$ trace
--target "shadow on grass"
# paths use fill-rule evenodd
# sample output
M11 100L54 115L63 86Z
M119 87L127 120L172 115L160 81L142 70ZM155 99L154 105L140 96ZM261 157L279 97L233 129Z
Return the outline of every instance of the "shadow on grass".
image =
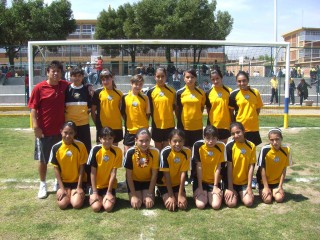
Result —
M286 191L285 196L284 202L294 201L295 202L302 202L308 200L309 200L309 198L305 196L304 196L301 194L296 194L288 192L287 193Z

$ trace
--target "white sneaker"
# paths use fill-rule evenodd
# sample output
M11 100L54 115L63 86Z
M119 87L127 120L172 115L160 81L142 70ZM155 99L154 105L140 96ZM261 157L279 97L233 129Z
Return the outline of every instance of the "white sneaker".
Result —
M42 183L41 181L38 194L38 198L41 199L47 198L47 188L46 183Z
M59 184L56 178L55 180L53 188L53 191L56 192L57 192L59 188Z

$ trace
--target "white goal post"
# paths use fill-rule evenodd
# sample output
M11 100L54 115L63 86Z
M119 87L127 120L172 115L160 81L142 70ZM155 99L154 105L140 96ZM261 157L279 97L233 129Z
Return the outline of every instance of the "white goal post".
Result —
M285 87L284 110L284 128L288 128L289 99L289 89L290 67L290 42L234 42L230 41L210 40L175 40L149 39L145 40L139 39L128 39L124 40L76 40L54 41L28 41L28 61L29 83L29 92L31 92L33 88L33 80L34 76L33 71L33 47L44 46L57 46L86 45L190 45L213 46L230 46L253 47L261 46L270 47L281 47L285 48L285 63L286 61L285 70Z

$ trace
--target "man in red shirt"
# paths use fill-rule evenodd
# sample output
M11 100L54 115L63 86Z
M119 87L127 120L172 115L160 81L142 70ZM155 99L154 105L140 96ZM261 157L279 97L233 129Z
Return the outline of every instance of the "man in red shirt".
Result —
M52 146L61 140L60 130L65 120L64 115L65 95L65 91L69 83L61 79L63 67L59 61L52 61L47 69L47 75L48 79L39 83L34 87L28 105L31 110L32 125L36 139L35 146L35 160L39 161L38 169L40 178L40 186L38 194L38 198L42 199L47 197L46 175L48 162Z
M100 75L101 72L103 68L103 61L100 55L97 60L96 66L97 74L97 78L95 84L99 84L97 83L101 84Z

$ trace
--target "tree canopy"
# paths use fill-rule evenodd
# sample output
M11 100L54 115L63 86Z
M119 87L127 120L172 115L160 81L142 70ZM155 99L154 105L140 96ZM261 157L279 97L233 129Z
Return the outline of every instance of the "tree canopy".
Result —
M45 4L43 0L31 0L27 1L21 0L13 0L11 8L6 8L1 5L0 24L0 30L1 34L0 39L0 45L3 45L9 58L9 62L12 67L14 64L14 58L22 45L26 45L28 41L45 40L65 40L69 34L75 31L76 27L76 21L74 20L70 2L66 0L55 0L50 5Z
M100 14L97 21L95 39L177 39L204 40L225 40L231 31L233 23L233 19L227 11L216 11L216 0L211 1L205 0L142 0L137 3L131 4L128 3L121 6L116 10L109 7L108 11L103 10ZM132 62L135 62L135 53L137 50L135 46L131 46L124 49L129 52L132 58ZM170 62L170 45L167 48L167 61ZM200 54L202 46L193 46L196 52L197 48Z

